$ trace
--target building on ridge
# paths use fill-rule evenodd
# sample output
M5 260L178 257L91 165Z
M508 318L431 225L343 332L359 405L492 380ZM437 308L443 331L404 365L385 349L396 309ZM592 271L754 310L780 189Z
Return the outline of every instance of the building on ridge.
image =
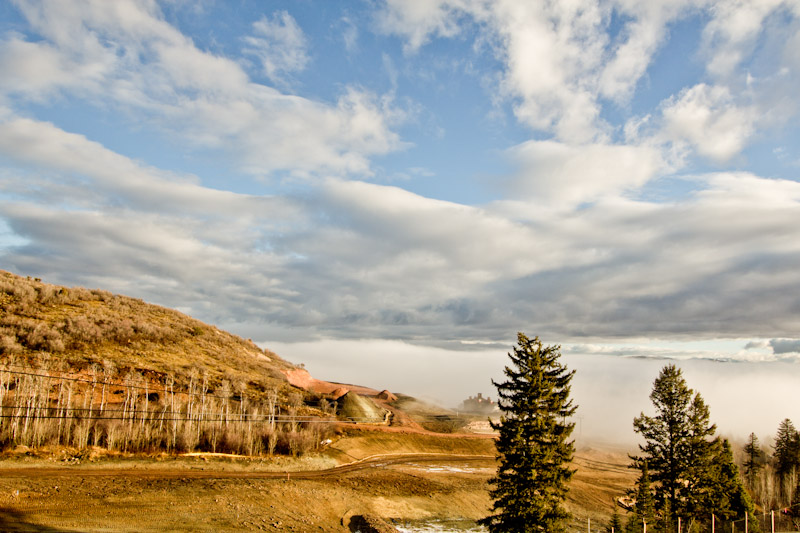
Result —
M481 392L476 395L478 396L471 396L462 402L460 409L466 412L472 413L487 414L495 412L499 410L498 404L489 397L483 397Z

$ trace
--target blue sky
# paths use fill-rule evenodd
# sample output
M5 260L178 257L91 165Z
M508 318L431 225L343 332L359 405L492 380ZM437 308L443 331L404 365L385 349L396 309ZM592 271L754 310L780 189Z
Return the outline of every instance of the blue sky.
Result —
M238 2L123 1L0 1L0 268L61 284L100 287L173 307L262 343L324 378L360 380L450 402L488 388L518 330L558 344L597 382L615 383L609 368L627 360L649 384L658 370L637 366L631 356L697 365L700 384L721 373L702 362L726 360L724 375L778 372L783 380L796 379L800 350L800 135L797 92L800 80L800 4L796 1L577 1L551 3L479 0ZM459 368L458 385L444 392L418 378L422 369ZM763 423L774 427L788 412Z

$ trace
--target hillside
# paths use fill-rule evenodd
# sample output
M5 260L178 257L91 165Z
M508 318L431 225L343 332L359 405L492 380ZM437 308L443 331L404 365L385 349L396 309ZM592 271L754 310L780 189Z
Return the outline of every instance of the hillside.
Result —
M425 431L405 413L406 409L433 431L453 431L451 416L404 397L401 408L395 395L359 386L329 383L311 377L308 372L243 339L180 313L133 298L78 287L66 288L0 270L0 448L19 446L69 446L84 450L88 445L127 452L181 451L224 452L248 455L301 454L318 449L334 429L334 417L341 422L401 426L407 430Z
M149 380L160 381L167 376L174 376L176 385L184 386L195 376L206 375L212 388L224 379L239 386L244 385L252 393L288 386L283 372L296 368L271 352L261 349L253 343L170 309L146 303L138 299L112 294L103 290L58 286L0 271L0 360L7 364L12 360L36 366L44 358L50 368L73 372L87 372L92 365L113 366L117 373L133 370L143 373Z

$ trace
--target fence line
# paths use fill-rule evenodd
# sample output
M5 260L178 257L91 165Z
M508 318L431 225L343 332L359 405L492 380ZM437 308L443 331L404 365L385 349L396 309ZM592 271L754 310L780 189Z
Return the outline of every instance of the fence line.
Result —
M159 383L154 385L155 390L143 385L127 384L123 383L106 381L101 377L95 380L79 377L67 377L65 376L81 375L74 373L66 373L60 372L59 375L45 374L40 374L28 371L18 371L8 370L8 368L20 368L29 369L30 367L22 365L6 364L0 367L0 372L11 374L43 378L53 380L79 382L94 385L101 385L105 384L106 387L117 387L155 392L159 389L169 385ZM191 396L204 396L208 398L214 398L238 401L242 401L242 398L237 398L235 394L227 397L217 395L210 393L204 393L200 391L195 392L188 390L178 390L173 393Z
M794 509L800 510L800 504L795 504L778 509L774 509L752 514L759 523L760 529L763 533L775 533L779 531L800 531L800 520L794 521ZM730 520L723 519L712 513L708 523L712 526L705 530L722 533L748 533L753 530L747 517ZM569 527L572 531L601 532L606 533L606 523L592 522L591 518L574 518L570 520ZM682 517L675 517L676 523L676 533L690 533L686 523L682 521ZM655 531L657 526L653 524L648 524L639 531ZM622 533L620 530L613 533Z
M371 423L382 423L384 418L349 417L342 419L335 419L316 417L296 417L284 415L274 417L271 421L268 416L261 416L260 418L244 416L240 417L228 416L222 413L198 415L190 418L186 417L176 417L168 418L162 417L162 411L139 411L133 412L157 415L159 421L187 421L199 423L209 422L245 423L290 423L324 423L335 424L342 423L346 424ZM1 414L0 419L17 419L29 417L39 419L64 419L70 417L61 415L53 415ZM97 416L91 415L87 417L80 417L81 420L130 420L138 417L124 416ZM33 412L42 408L33 408ZM47 408L51 410L57 410L57 408ZM183 413L171 413L178 415ZM65 411L72 411L70 408ZM79 418L74 416L70 418Z

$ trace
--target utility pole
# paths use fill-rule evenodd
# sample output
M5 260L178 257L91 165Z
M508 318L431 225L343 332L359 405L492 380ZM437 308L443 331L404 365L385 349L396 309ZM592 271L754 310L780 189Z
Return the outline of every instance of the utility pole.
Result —
M712 512L712 530L711 528L712 533L715 533L715 516Z

